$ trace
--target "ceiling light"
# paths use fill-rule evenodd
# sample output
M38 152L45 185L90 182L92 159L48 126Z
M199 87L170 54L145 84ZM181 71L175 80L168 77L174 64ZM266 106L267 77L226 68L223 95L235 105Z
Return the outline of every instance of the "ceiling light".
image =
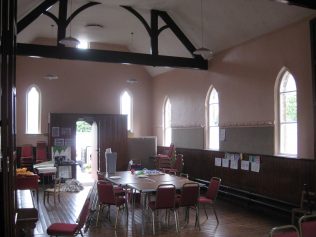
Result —
M209 59L213 56L213 52L210 49L203 47L204 43L204 37L203 20L203 6L202 1L204 0L201 0L200 3L201 19L201 42L202 46L194 51L193 54L202 56L205 59Z
M138 80L133 78L129 78L131 79L127 79L126 82L132 84L138 83Z
M77 39L73 37L69 36L70 37L65 37L65 38L60 40L59 43L69 47L75 47L79 45L80 43L81 42Z
M48 74L44 76L44 79L53 80L57 80L59 77L56 75L52 74Z

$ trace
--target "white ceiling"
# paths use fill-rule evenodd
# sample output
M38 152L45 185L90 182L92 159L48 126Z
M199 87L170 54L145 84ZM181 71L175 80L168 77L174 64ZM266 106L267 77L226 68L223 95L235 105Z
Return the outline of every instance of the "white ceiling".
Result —
M133 52L150 53L150 40L146 31L138 19L128 11L120 7L120 5L133 6L150 24L150 9L154 9L166 11L190 40L198 48L202 46L201 33L201 14L200 1L196 0L98 0L102 4L91 7L79 14L71 23L72 36L92 42L123 45ZM204 46L211 49L216 53L233 46L286 26L310 16L316 15L316 10L287 5L270 0L203 0ZM57 27L50 26L55 24L49 17L42 15L24 30L18 34L18 42L29 43L38 38L52 38L56 39ZM159 35L159 54L164 55L191 57L189 53L168 28ZM18 20L23 17L44 0L18 0ZM146 67L153 76L170 69ZM73 0L71 11L90 1L82 0ZM86 27L86 24L102 24L104 28ZM58 11L58 4L49 10L57 15ZM134 33L132 37L130 32Z

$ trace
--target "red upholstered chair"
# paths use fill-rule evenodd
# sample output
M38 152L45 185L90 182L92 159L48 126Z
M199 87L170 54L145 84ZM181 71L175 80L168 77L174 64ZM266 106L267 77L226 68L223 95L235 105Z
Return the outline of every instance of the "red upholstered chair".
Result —
M98 211L96 225L98 225L99 216L101 209L102 211L105 206L108 206L108 217L110 220L110 206L112 205L116 206L116 213L115 228L116 230L120 207L125 207L126 209L127 220L128 222L128 209L126 196L122 196L122 188L120 187L114 188L112 183L108 182L100 181L99 180L97 184L98 198L99 206Z
M189 212L190 208L195 208L196 214L195 225L199 225L199 212L198 208L199 188L199 184L195 183L185 183L182 188L181 190L181 194L177 196L176 202L176 206L177 208L181 207L185 207L185 222L188 223L189 221Z
M304 215L306 216L302 216L299 220L299 224L300 232L301 237L315 237L316 235L316 215Z
M21 146L20 167L26 167L30 170L33 170L33 164L34 160L33 151L33 146L30 144L26 144Z
M198 203L203 205L204 211L207 218L208 218L207 211L206 213L205 205L211 205L213 209L217 222L218 224L219 222L215 208L215 204L217 196L221 181L221 179L217 177L212 177L210 181L209 186L207 192L205 196L200 196L198 199Z
M75 236L79 234L80 233L82 237L83 237L83 234L81 230L86 222L89 214L90 198L88 197L85 202L78 218L78 219L77 223L71 224L73 223L54 223L47 228L47 234L51 236Z
M300 237L299 232L295 226L293 225L284 225L286 226L281 226L272 228L269 235L271 237Z
M47 145L45 141L39 141L38 143L37 141L36 152L36 163L40 163L48 160L47 153Z
M156 191L156 200L154 201L149 201L148 206L151 209L152 213L153 234L155 234L155 211L163 209L170 210L174 212L175 221L176 225L176 230L178 233L178 221L176 208L175 204L176 196L176 190L174 185L170 184L163 184L159 185Z

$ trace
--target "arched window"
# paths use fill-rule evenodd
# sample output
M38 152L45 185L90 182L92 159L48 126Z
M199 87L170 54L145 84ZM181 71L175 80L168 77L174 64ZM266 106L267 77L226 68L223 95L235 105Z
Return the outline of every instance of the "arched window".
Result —
M169 98L166 98L163 108L163 138L164 138L163 142L164 146L170 146L171 142L172 135L171 120L171 104Z
M219 103L217 90L213 87L212 86L209 90L207 98L206 106L206 110L207 130L207 139L206 137L207 143L207 147L208 149L219 150L219 128L218 123L219 125Z
M277 103L277 125L277 153L280 154L293 155L297 155L297 94L296 83L294 78L292 74L287 70L283 70L284 72L280 74L278 87L277 94L278 92Z
M132 131L132 98L128 92L126 91L125 91L121 94L120 99L120 113L126 115L127 115L127 127L129 131Z
M40 115L41 110L40 105L41 107L40 90L35 86L31 86L28 90L26 94L26 133L29 134L39 134L40 132L40 121L41 113Z

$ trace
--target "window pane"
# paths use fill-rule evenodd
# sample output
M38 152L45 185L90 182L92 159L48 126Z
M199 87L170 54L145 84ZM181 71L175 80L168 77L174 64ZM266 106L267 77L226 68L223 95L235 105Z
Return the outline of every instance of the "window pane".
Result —
M296 96L296 92L289 92L287 93L281 93L280 96L280 122L296 122L297 120L297 107Z
M289 72L285 72L281 82L279 90L280 91L279 98L279 147L279 153L284 154L297 155L297 96L295 79L293 77Z
M288 72L286 73L285 73L281 83L280 86L280 92L296 91L296 85L294 77Z
M209 130L209 148L212 149L218 150L219 148L219 127L210 127Z
M127 129L130 130L131 130L131 126L132 106L132 102L131 97L126 91L122 94L121 98L120 103L121 101L121 114L127 115Z
M292 123L290 124L281 124L280 127L280 136L281 140L280 149L280 153L285 154L293 154L293 155L297 154L297 127L296 123Z
M26 132L32 134L38 134L39 132L39 98L39 94L38 90L34 87L33 87L28 91L27 98L27 127Z
M165 146L169 146L171 143L172 132L171 123L171 104L169 99L168 98L165 104L163 113L164 115L164 144Z
M219 109L218 94L215 88L213 88L209 96L208 111L208 142L209 140L208 148L218 150L219 148L219 129L218 125L219 121Z

